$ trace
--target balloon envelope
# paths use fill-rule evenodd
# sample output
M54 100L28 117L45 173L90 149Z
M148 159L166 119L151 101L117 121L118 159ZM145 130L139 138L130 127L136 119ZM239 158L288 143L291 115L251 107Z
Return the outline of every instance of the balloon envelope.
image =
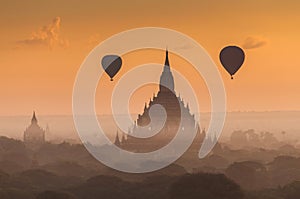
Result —
M240 68L244 61L245 57L244 51L239 47L237 46L228 46L224 48L223 48L220 53L220 60L223 66L230 75L233 76Z
M107 55L103 57L101 62L102 66L105 71L109 76L111 79L109 80L113 81L113 77L117 74L120 69L122 65L122 61L121 57L120 57L116 55Z

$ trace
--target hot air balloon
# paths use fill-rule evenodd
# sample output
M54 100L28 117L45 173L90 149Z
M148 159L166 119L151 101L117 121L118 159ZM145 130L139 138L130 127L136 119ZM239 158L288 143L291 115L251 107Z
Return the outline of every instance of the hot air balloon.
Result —
M221 50L219 58L223 66L226 70L231 76L231 79L233 79L233 75L239 70L243 63L245 58L245 54L243 50L240 47L236 46L227 46Z
M111 81L113 81L113 77L117 74L120 69L122 65L122 61L121 57L120 57L116 55L107 55L103 57L101 62L102 66L105 71L109 76Z

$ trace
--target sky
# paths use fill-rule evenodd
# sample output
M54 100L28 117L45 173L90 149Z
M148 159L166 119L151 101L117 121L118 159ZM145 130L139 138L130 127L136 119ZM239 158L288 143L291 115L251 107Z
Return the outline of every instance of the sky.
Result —
M227 111L271 111L300 110L300 61L299 56L300 36L300 2L296 0L277 1L267 0L258 1L246 0L208 1L194 0L176 1L144 0L121 1L113 0L109 1L93 0L82 1L76 0L72 1L62 0L43 1L33 0L24 1L10 0L1 0L0 15L0 94L0 115L30 115L34 109L41 115L67 115L72 114L72 91L77 72L84 59L97 44L115 34L129 29L152 26L172 29L183 33L191 37L205 48L216 64L223 79L227 95ZM219 62L219 53L226 45L238 45L244 49L246 56L245 62L232 81ZM123 58L127 61L114 81L117 81L125 71L139 64L150 62L164 63L164 52L146 50L142 52L129 53ZM131 111L137 113L142 110L145 100L148 100L158 88L152 85L141 88L132 98ZM209 95L201 77L196 80L192 80L193 87L199 91L197 95L201 104L201 111L210 111ZM171 66L182 71L192 79L193 71L182 59L170 53ZM100 102L108 99L106 92L98 89L95 100L101 104L95 107L103 106ZM107 90L113 88L115 82L107 86ZM189 96L181 96L188 101ZM110 112L104 109L103 113Z

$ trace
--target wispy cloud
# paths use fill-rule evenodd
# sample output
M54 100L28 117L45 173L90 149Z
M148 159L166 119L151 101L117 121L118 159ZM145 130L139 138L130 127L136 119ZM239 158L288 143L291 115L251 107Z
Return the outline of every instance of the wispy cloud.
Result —
M101 40L101 38L100 34L96 33L98 34L95 34L91 35L88 39L88 45L87 43L88 48L93 48L97 45L98 45Z
M242 46L243 46L244 49L250 49L259 48L267 44L267 40L263 38L255 36L250 36L246 38Z
M69 45L69 41L65 39L61 38L60 30L61 26L61 18L59 17L55 17L52 21L51 23L42 27L37 31L33 32L29 38L23 40L19 40L17 43L20 45L29 46L34 46L38 45L43 46L48 46L51 50L55 46L68 47Z

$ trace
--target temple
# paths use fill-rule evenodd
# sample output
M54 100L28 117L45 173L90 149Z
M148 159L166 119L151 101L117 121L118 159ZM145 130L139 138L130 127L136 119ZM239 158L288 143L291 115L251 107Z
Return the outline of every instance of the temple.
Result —
M205 132L201 132L198 124L195 120L194 115L190 113L188 102L186 105L181 97L176 95L173 75L170 66L168 50L166 50L165 65L164 63L163 71L160 77L159 90L157 94L153 96L148 103L146 103L142 114L139 114L137 119L132 127L130 127L126 135L123 132L120 137L118 131L115 140L115 144L121 148L129 151L138 152L147 152L159 149L169 143L174 137L178 131L184 131L184 133L188 133L196 128L197 134L194 142L197 146L197 150L198 150L205 136ZM159 128L162 117L162 112L157 109L152 110L151 119L149 113L150 109L155 105L161 105L165 109L166 115L166 120L162 128ZM138 138L132 135L151 135L151 133L157 131L158 127L159 132L153 136L148 138ZM182 128L179 129L181 121L182 123ZM181 119L181 113L182 117L183 121Z
M39 147L45 143L45 130L41 128L38 124L38 120L37 120L35 112L33 112L33 117L32 115L31 123L24 132L24 142L26 146L27 147L33 149L39 148Z

